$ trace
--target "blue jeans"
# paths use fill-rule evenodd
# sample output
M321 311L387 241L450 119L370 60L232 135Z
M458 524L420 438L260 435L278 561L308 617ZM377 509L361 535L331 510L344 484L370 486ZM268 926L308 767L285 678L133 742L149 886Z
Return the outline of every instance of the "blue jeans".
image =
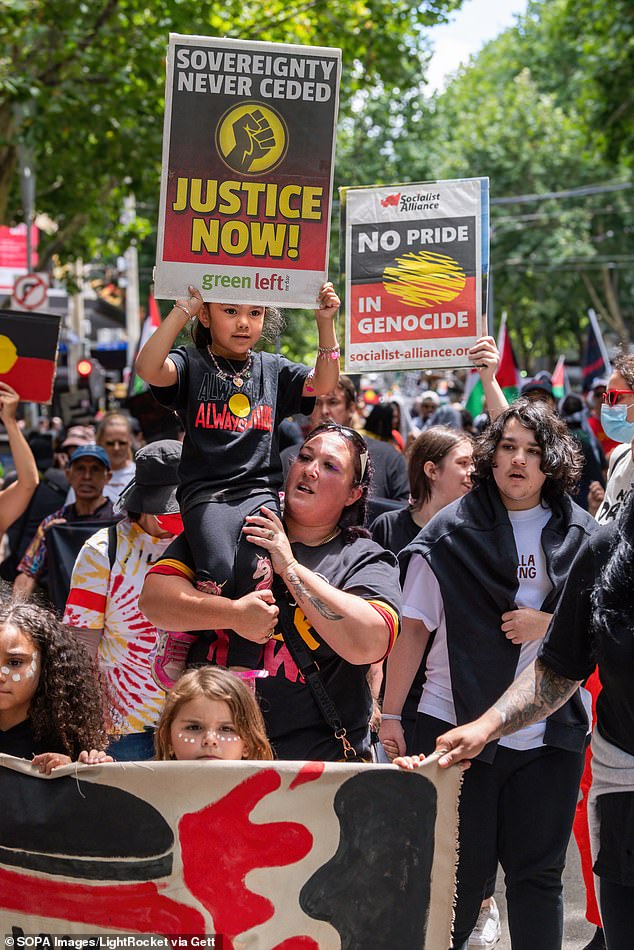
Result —
M136 733L125 735L112 741L109 745L107 751L117 762L124 761L142 761L154 758L154 730L148 729L141 733Z

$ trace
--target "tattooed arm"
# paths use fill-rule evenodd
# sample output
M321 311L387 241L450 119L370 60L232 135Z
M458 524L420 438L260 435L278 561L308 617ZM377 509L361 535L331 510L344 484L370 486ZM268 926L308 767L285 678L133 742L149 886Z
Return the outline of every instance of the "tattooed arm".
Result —
M486 744L505 735L509 735L528 725L538 722L557 710L574 694L581 681L570 680L556 673L539 659L526 668L494 705L477 720L454 729L438 737L435 750L443 753L438 764L445 767L465 759L475 758Z
M305 566L295 562L279 573L296 602L311 625L339 656L351 663L362 664L375 662L387 653L390 640L389 630L384 619L371 604L359 596L339 590Z
M308 622L340 657L350 663L360 665L373 663L385 656L390 645L391 631L385 618L367 601L360 596L340 590L316 573L296 560L281 522L273 512L263 506L260 515L249 516L243 529L247 539L262 548L269 554L275 571L281 578Z

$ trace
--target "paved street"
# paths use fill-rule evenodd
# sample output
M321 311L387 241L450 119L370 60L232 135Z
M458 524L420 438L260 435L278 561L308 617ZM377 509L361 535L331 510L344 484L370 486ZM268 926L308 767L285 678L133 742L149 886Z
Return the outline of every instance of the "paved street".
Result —
M577 848L573 838L568 850L568 859L564 877L565 889L565 910L563 950L582 950L594 932L594 928L585 920L585 893L583 885ZM506 922L506 909L503 893L501 868L498 875L498 887L496 891L496 898L503 919L502 930L502 939L498 944L495 950L512 950Z

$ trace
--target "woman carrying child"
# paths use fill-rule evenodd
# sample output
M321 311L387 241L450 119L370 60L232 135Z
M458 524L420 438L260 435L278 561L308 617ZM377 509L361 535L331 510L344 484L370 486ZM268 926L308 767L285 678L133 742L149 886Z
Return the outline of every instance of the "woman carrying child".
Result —
M279 421L300 410L302 399L331 391L339 376L339 353L333 321L340 302L330 282L321 288L316 316L319 337L318 354L314 368L292 362L279 355L252 351L261 337L273 339L281 330L281 315L273 308L248 304L204 303L199 291L190 286L190 297L177 299L175 306L141 351L136 362L137 373L150 384L159 403L178 412L186 431L179 473L179 498L186 536L194 558L196 584L202 591L234 598L256 588L272 604L272 595L267 594L273 575L270 559L242 540L241 530L246 518L258 512L263 505L279 512L279 490L283 483L278 441ZM226 657L216 659L224 666L251 668L259 666L261 647L234 634L230 639ZM195 345L170 349L189 319L195 320L193 335ZM167 646L165 661L173 660L173 650L186 649L189 644L183 637Z

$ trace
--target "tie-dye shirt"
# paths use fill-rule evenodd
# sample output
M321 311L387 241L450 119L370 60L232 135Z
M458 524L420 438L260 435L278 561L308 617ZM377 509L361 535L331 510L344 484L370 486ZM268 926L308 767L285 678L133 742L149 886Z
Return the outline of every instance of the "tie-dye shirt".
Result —
M93 629L103 629L104 633L99 646L98 661L113 695L121 721L120 728L123 734L138 733L157 724L166 694L151 676L151 664L158 637L156 628L143 616L138 607L139 596L148 568L161 557L173 538L158 539L148 534L137 524L125 519L117 525L117 548L115 562L111 571L108 552L108 529L100 530L84 544L73 569L70 591L63 620L70 626Z

